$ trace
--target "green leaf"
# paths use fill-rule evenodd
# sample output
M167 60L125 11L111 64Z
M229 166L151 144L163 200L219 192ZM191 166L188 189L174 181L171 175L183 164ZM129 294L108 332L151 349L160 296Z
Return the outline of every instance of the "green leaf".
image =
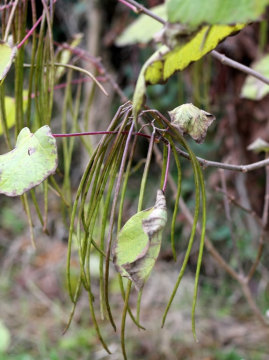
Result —
M7 42L0 41L0 84L6 76L12 64L14 58L16 54L17 48L15 47L10 46Z
M0 321L0 354L6 352L9 346L10 342L10 338L11 338L9 330L2 321L1 319Z
M8 196L16 196L21 195L25 192L44 181L47 177L55 172L58 160L57 153L56 141L51 132L50 127L46 125L38 129L33 135L28 128L23 128L18 136L15 149L3 155L0 155L0 192Z
M196 107L192 103L188 104L184 104L180 106L169 112L168 112L172 120L171 125L177 128L182 135L187 134L191 136L197 143L201 143L204 141L208 128L212 123L215 119L215 116L207 112Z
M177 71L181 71L187 67L192 62L197 61L217 46L220 42L233 33L240 31L245 25L225 26L227 25L216 25L209 28L208 26L204 26L189 42L182 46L178 46L171 50L167 47L162 47L159 51L159 57L156 61L152 62L145 71L145 79L147 83L152 84L163 83Z
M166 0L167 13L169 22L178 22L184 24L188 24L191 28L195 29L201 25L208 24L214 25L217 24L230 24L245 23L257 20L265 10L267 5L269 4L269 0L224 0L179 0Z
M269 150L269 143L260 138L257 138L255 141L250 144L247 148L249 150L251 150L257 153L262 152L268 152Z
M248 75L241 91L241 97L253 100L260 100L266 95L269 93L269 85L266 84L256 78L252 76ZM266 77L269 77L269 55L266 55L258 61L253 63L251 67L254 70L260 73Z
M156 20L152 18L145 14L142 14L130 25L125 29L121 35L117 38L116 43L117 46L122 46L131 45L137 43L146 43L150 41L154 36L158 32L162 29L163 25ZM163 4L158 6L157 6L150 9L152 12L165 20L167 18L165 5Z
M15 124L16 120L15 113L16 106L15 105L15 98L7 96L5 96L5 107L7 123L7 127L8 129L12 128ZM27 108L28 98L28 92L29 91L25 90L23 92L23 109L25 112ZM0 120L0 135L4 134L3 133L3 129L1 123L1 119ZM0 119L1 117L1 115L0 113Z
M160 250L162 236L162 232L167 220L166 203L164 195L162 191L158 189L155 206L153 208L139 212L129 219L120 232L113 252L113 261L118 272L124 277L126 277L133 282L137 290L140 290L149 276L154 266Z

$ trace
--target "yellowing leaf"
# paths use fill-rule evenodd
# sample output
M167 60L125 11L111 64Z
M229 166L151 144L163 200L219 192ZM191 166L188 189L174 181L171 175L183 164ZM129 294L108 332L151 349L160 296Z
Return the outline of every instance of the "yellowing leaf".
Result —
M204 26L189 42L182 46L178 46L171 50L168 46L164 45L153 54L146 62L141 69L137 82L133 98L133 114L135 119L137 118L138 114L142 107L144 102L146 90L146 85L152 85L166 82L175 72L184 70L190 63L199 60L206 54L212 50L223 40L228 36L242 29L246 25L225 26L227 25L216 25L209 28L208 26Z
M140 290L149 276L154 266L160 250L162 236L162 232L167 220L166 201L162 191L158 189L155 206L151 209L139 212L129 219L120 232L113 252L113 261L117 270L122 276L126 277L133 282L137 290Z
M23 128L18 136L15 149L3 155L0 155L0 193L10 196L16 196L21 195L25 192L44 181L47 177L55 172L58 160L57 153L56 140L52 135L49 126L46 125L38 129L33 135L28 128Z
M5 96L5 110L6 114L7 126L8 129L12 128L15 124L15 100L13 97ZM25 112L27 108L28 92L29 91L25 90L23 92L23 109ZM1 123L1 113L0 116L0 135L4 134L3 133L3 129Z
M196 107L191 103L189 104L184 104L180 106L169 112L171 119L171 125L177 128L182 135L187 134L191 136L197 143L202 143L206 135L208 127L210 126L215 119L215 116L207 112Z
M12 64L12 62L16 54L17 48L15 47L10 46L7 42L0 41L0 85L1 83L7 74Z
M248 75L241 91L241 97L253 100L260 100L266 95L269 93L269 85L268 85L256 78L252 76ZM253 63L251 66L252 69L255 70L260 73L266 77L269 77L269 55L266 55L258 61Z
M209 28L208 26L204 26L192 39L183 46L179 46L170 51L167 47L162 49L159 59L151 63L145 71L145 79L148 84L155 84L164 82L177 71L181 71L187 67L192 62L199 60L206 54L215 48L218 44L220 42L228 36L242 29L246 25L225 26L227 25L216 25Z

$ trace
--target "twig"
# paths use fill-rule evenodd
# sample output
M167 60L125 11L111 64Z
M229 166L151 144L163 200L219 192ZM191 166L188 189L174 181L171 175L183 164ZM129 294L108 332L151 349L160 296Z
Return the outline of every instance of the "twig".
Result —
M239 271L243 274L242 266L241 265L240 261L240 257L237 244L235 238L233 230L233 226L231 214L229 200L228 202L228 197L224 196L223 201L224 201L224 205L226 217L228 222L228 226L230 231L230 234L233 245L234 254L238 265ZM223 193L226 194L227 192L227 187L225 173L223 169L219 169L220 176L222 189L223 189Z
M211 53L212 56L219 60L222 64L230 66L256 78L269 85L269 79L264 76L258 72L254 70L249 67L242 64L229 58L225 55L220 53L215 50L214 49Z
M229 194L228 192L224 192L222 188L216 187L216 191L223 193L229 200L232 203L239 208L251 215L257 222L260 226L264 226L262 225L262 221L261 219L254 210L248 208L243 205L236 200L234 196Z
M146 8L142 5L133 0L123 0L125 1L117 0L123 3L127 6L132 10L138 13L141 13L139 12L146 14L157 21L163 24L164 26L166 23L166 21ZM134 9L135 7L136 11Z
M269 166L267 166L265 170L266 182L265 190L264 203L262 219L262 231L259 238L259 244L257 252L256 258L247 276L247 280L250 281L250 280L253 276L260 262L263 253L264 245L264 241L267 223L268 223L268 217L269 197ZM268 159L268 154L266 154L266 158Z
M268 221L269 200L269 166L266 166L265 171L266 183L265 190L264 205L262 218L263 228L265 229L267 225ZM267 155L266 153L266 159L268 159L269 157L268 153Z

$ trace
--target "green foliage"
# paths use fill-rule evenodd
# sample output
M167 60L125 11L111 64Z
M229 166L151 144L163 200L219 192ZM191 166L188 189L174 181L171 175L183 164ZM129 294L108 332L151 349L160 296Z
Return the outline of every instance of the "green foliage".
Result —
M225 0L225 2L222 0L203 0L202 5L200 0L166 0L167 13L168 15L168 20L172 23L178 22L183 24L187 24L192 30L204 24L228 24L245 23L257 20L261 16L269 2L268 0L261 0L257 1L249 0Z
M44 126L32 134L28 128L23 128L18 136L15 149L5 154L0 156L0 192L8 196L16 196L21 195L46 179L50 175L54 173L57 167L57 150L55 138L52 136L50 128L48 126Z
M146 43L152 40L155 34L162 29L163 25L157 21L146 15L142 14L129 26L125 29L121 35L117 38L116 45L121 46L131 45L137 43ZM151 7L151 11L165 20L166 18L166 10L164 5L160 5L152 8Z
M269 85L268 85L263 82L252 76L248 75L245 81L241 91L241 97L244 98L252 100L260 100L269 93ZM251 67L254 70L258 72L264 76L268 78L269 76L269 55L265 55L258 61L253 63Z

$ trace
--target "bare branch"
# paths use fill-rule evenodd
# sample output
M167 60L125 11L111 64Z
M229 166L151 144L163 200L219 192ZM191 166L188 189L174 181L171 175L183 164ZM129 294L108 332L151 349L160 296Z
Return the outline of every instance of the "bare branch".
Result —
M258 79L264 83L269 85L269 79L264 76L258 72L254 70L249 67L242 64L229 58L225 55L220 53L215 50L214 49L211 53L212 56L219 60L222 64L227 65L241 71Z
M142 5L133 0L123 0L125 1L117 0L123 3L127 6L130 5L129 7L133 10L134 6L136 8L136 12L138 13L142 13L146 14L157 21L163 24L164 26L166 23L166 21L146 8Z

